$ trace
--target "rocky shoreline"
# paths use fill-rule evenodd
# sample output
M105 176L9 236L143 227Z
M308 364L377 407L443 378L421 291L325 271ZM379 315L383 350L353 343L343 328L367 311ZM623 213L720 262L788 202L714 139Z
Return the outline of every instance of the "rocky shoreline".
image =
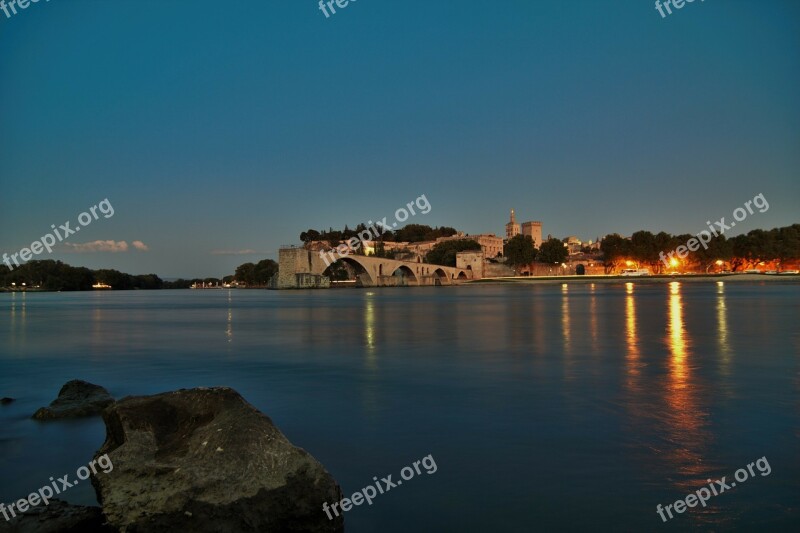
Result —
M33 418L47 424L59 419L102 415L106 428L106 441L94 454L94 463L102 458L111 469L87 471L99 502L99 507L77 506L55 499L44 505L34 506L8 521L0 520L0 531L20 532L159 532L191 530L196 533L260 531L271 532L344 532L343 517L330 520L321 510L324 502L339 501L343 495L336 481L314 457L288 440L269 418L250 404L234 389L223 387L186 389L149 396L126 397L116 402L103 387L76 380L66 383L50 406L37 411Z

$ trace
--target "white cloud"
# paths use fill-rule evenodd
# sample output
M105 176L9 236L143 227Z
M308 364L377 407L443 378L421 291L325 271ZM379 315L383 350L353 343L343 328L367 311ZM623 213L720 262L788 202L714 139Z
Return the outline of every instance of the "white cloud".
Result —
M140 240L136 240L131 243L134 248L140 251L148 251L149 247L141 241Z
M126 241L100 240L84 243L64 243L64 245L68 251L80 253L107 252L124 252L128 251L128 245Z

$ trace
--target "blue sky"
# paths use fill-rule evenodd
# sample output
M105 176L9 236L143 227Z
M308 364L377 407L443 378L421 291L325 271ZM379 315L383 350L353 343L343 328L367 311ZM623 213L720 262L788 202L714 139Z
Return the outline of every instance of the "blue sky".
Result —
M392 217L397 208L425 193L433 208L408 222L453 226L468 233L501 233L512 206L521 220L542 220L545 234L591 238L611 232L628 234L640 229L695 233L762 192L771 206L734 228L746 231L800 222L800 2L699 0L662 19L649 0L599 1L358 0L326 20L314 0L221 2L52 0L33 4L9 18L0 12L0 251L13 253L90 207L108 197L115 216L97 220L69 239L74 244L108 240L130 244L125 252L59 250L37 257L60 259L72 264L173 277L223 276L242 262L276 256L279 245L297 242L300 231ZM218 254L252 249L256 254Z

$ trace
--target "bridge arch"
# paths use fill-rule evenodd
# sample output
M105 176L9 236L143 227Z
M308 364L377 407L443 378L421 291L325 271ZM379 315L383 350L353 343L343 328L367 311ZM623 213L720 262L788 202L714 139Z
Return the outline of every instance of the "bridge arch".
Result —
M450 279L446 272L441 268L436 268L433 273L438 280L439 284L444 285L450 284Z
M405 281L407 278L412 284L419 285L419 279L418 277L411 268L405 265L402 265L393 270L392 276L398 277L404 280L399 284L403 285L406 284Z
M375 286L376 282L373 276L370 274L368 266L363 264L352 256L343 256L324 270L323 275L330 275L331 271L336 269L338 265L346 265L354 272L356 281L358 281L361 277L361 282L366 286Z

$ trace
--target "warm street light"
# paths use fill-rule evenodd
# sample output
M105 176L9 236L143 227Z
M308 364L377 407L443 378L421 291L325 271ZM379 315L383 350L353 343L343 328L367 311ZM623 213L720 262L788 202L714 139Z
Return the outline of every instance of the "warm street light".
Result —
M724 264L724 262L723 261L718 259L718 260L715 261L715 263L719 269L720 266ZM706 269L706 273L708 273L708 272L711 267L711 265L707 265L709 266Z

